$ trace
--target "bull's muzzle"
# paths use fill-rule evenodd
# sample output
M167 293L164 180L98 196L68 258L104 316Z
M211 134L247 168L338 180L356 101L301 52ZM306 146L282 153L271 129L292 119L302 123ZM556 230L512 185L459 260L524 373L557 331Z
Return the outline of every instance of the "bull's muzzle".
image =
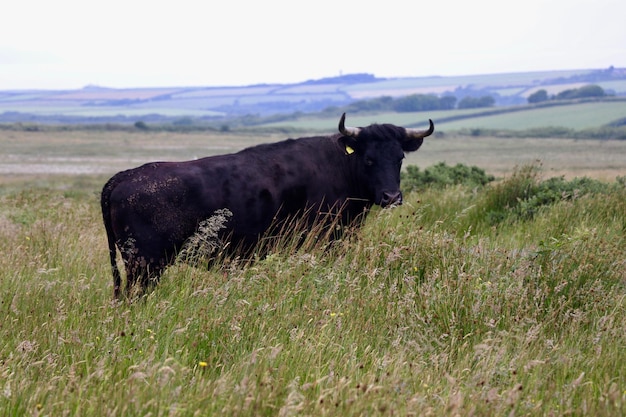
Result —
M402 205L402 195L401 191L386 191L382 193L382 197L379 205L383 208L391 206Z

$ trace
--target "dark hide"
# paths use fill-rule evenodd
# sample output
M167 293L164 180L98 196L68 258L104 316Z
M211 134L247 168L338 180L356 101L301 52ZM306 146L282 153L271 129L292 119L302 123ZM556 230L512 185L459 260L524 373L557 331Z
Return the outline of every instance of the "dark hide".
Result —
M337 213L343 226L364 216L373 204L385 206L401 203L400 172L404 152L415 151L421 146L424 138L410 138L404 128L388 124L360 127L357 137L342 135L289 139L278 143L258 145L236 153L183 162L156 162L118 173L107 182L102 191L101 202L114 280L114 296L118 299L121 289L121 278L116 261L116 246L120 251L126 267L127 289L138 281L144 289L152 280L157 280L166 266L171 264L186 240L196 232L199 223L213 215L216 210L226 208L233 213L224 232L230 237L232 247L251 248L271 225L293 216L307 216L309 226L320 213Z

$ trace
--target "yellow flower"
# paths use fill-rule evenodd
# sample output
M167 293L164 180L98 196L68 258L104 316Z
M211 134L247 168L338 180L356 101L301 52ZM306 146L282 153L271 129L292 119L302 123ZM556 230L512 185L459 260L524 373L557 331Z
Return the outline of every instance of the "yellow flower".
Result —
M208 366L208 363L204 361L200 361L198 365L201 367L203 367L203 368Z

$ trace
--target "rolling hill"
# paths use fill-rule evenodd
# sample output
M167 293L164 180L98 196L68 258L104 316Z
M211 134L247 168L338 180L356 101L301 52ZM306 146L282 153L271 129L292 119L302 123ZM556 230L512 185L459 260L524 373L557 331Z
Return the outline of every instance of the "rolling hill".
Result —
M87 86L79 90L52 91L48 90L0 90L0 122L75 123L132 123L138 120L149 121L172 121L189 119L222 120L249 115L265 117L277 114L314 113L329 107L340 107L354 102L383 96L400 97L414 94L453 95L459 99L466 96L492 96L496 106L525 105L529 96L541 88L552 94L591 83L599 85L608 93L618 96L626 96L626 69L612 68L596 69L479 75L446 77L378 78L369 74L352 74L292 84L266 84L246 86L220 87L207 86L116 89L97 86Z

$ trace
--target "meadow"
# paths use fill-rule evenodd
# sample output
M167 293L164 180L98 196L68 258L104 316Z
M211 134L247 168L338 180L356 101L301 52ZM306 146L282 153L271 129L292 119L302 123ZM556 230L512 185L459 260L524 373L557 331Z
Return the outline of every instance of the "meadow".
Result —
M560 127L577 130L592 128L599 128L624 117L626 113L626 102L619 98L605 101L571 103L550 107L517 106L429 111L424 112L353 114L348 113L346 121L355 126L365 126L372 123L392 123L397 125L413 127L427 127L429 118L436 122L436 131L451 134L462 129L504 129L518 131L537 128ZM300 115L295 121L291 119L282 121L269 123L262 126L277 127L293 127L305 130L322 130L334 124L335 116Z
M289 134L252 131L212 132L172 132L153 130L139 130L131 128L116 130L43 130L35 131L13 130L0 130L0 193L12 184L37 184L41 185L50 184L55 187L75 187L79 181L88 181L95 176L103 183L116 172L156 160L185 160L236 151L261 142L272 142L292 137L335 133L337 121L328 119L316 128L302 128ZM545 176L587 176L611 181L626 173L626 140L603 140L532 138L515 138L503 139L484 136L471 137L454 134L438 135L437 123L436 135L427 139L418 152L408 154L404 165L416 165L423 168L443 162L453 165L459 163L478 166L499 177L511 173L515 167L541 161ZM372 116L353 117L355 126L369 125ZM375 118L402 125L406 118L399 121L381 114Z
M472 75L389 78L376 78L370 74L352 74L315 80L309 80L294 84L262 84L246 86L175 86L155 88L108 88L104 86L89 85L77 90L14 90L0 91L0 119L8 122L29 121L72 123L91 123L95 120L106 122L130 123L148 118L168 123L180 118L198 118L228 116L228 118L250 115L270 116L280 114L319 112L330 106L342 106L354 100L369 99L384 96L400 97L415 94L440 94L454 92L458 90L472 90L477 94L501 97L504 105L526 103L528 96L539 89L545 89L551 95L587 84L596 84L614 95L623 96L626 91L623 69L618 68L614 70L598 69L566 70Z
M98 193L108 173L152 159L181 159L242 148L260 137L237 133L175 134L152 132L1 132L0 252L0 306L5 317L0 322L0 415L154 415L587 415L610 416L626 413L626 301L626 193L624 181L623 141L589 141L469 138L432 138L407 163L426 167L437 162L476 164L499 178L485 187L427 187L407 194L405 205L389 210L374 209L363 226L329 247L312 238L299 250L288 241L254 264L226 258L208 268L184 262L171 267L155 289L139 299L114 301ZM606 187L581 185L556 194L538 186L557 173L572 178L583 174L602 179ZM15 172L25 159L40 171ZM83 166L85 171L73 172L71 166Z

